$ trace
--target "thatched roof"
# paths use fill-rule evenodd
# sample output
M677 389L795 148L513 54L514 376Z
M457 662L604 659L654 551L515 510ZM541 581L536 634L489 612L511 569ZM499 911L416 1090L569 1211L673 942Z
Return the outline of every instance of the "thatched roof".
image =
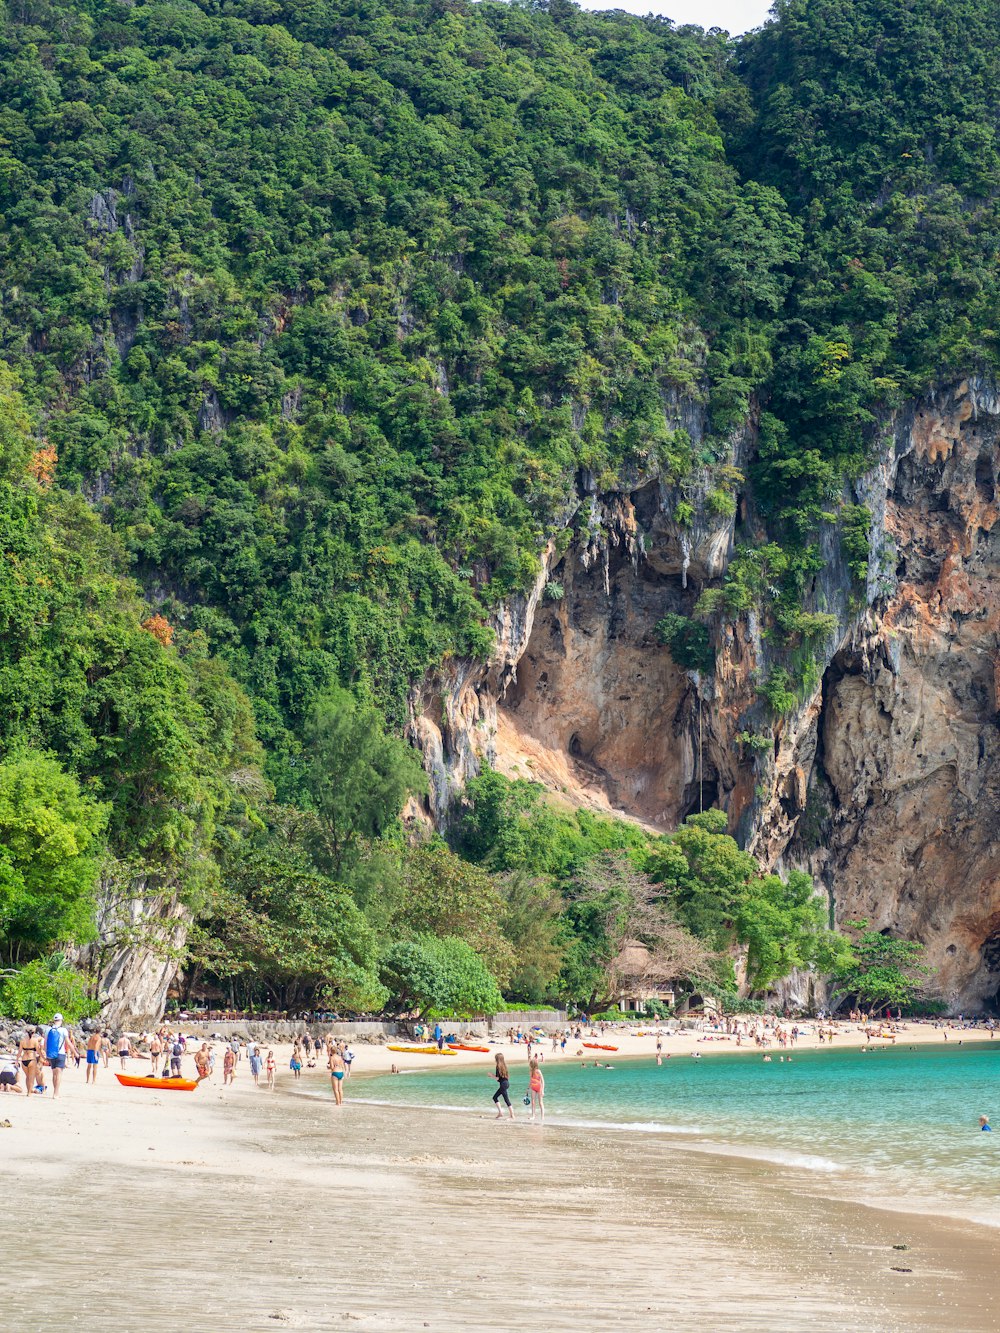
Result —
M627 941L615 961L614 970L623 981L639 981L647 983L670 982L676 980L676 971L658 961L647 946L638 941Z

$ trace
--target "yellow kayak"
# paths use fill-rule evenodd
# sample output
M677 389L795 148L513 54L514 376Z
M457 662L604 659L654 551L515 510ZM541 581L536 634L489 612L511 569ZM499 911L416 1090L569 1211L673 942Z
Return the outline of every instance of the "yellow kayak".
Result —
M446 1048L440 1051L436 1045L428 1046L410 1046L394 1045L390 1044L386 1048L391 1051L412 1054L437 1055L455 1055L454 1051Z

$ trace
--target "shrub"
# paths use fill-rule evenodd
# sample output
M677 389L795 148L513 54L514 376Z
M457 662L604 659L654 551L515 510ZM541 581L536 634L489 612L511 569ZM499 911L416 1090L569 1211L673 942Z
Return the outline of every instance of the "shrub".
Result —
M667 646L675 663L684 670L697 670L708 674L714 670L715 655L706 626L677 613L669 613L655 626L655 633L660 642Z
M71 1023L99 1012L100 1004L88 995L89 979L68 965L61 954L53 954L49 958L34 960L21 969L9 974L0 981L0 1011L14 1019L36 1022L51 1018L52 1014L58 1011Z

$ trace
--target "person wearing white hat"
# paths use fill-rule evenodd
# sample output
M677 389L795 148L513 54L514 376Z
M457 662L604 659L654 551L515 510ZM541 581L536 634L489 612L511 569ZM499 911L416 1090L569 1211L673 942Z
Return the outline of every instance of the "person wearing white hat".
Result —
M77 1059L77 1053L74 1041L66 1028L62 1026L63 1020L61 1013L56 1013L45 1039L45 1053L46 1061L52 1070L53 1090L53 1097L58 1098L62 1073L66 1065L67 1053Z

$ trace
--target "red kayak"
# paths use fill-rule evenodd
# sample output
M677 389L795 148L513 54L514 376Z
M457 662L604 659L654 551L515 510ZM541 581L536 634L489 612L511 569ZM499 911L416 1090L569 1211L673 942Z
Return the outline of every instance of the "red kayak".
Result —
M479 1046L456 1043L448 1043L449 1048L455 1050L474 1052L489 1053L491 1048L484 1046Z
M164 1091L176 1090L181 1091L192 1091L198 1086L197 1082L180 1078L159 1078L132 1076L116 1073L116 1077L122 1086L149 1088Z
M618 1050L618 1046L583 1042L583 1047L590 1049L596 1049L615 1052Z

